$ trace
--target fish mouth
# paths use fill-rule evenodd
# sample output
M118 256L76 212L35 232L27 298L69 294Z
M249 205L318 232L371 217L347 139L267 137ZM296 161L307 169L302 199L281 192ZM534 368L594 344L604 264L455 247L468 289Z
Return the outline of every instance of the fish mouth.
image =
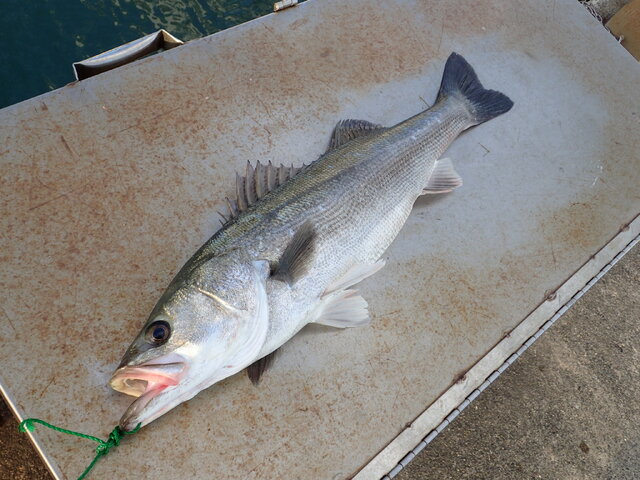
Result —
M126 417L136 417L143 411L150 401L164 391L178 385L185 375L187 370L187 362L182 356L171 354L139 365L132 366L128 365L118 368L114 373L109 382L110 387L117 391L137 398L127 410ZM128 425L128 431L136 427Z
M117 369L110 380L109 385L115 390L135 397L139 397L147 394L152 391L161 391L169 387L177 385L184 376L187 364L184 358L175 354L171 354L137 365L126 365Z

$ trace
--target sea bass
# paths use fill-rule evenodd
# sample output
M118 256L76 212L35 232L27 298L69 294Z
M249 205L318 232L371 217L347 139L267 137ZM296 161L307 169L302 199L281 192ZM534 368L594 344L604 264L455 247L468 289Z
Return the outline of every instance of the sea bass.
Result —
M229 202L230 218L194 255L176 275L156 305L143 328L128 349L109 383L115 390L138 397L124 413L119 425L126 431L148 423L217 382L246 368L255 383L269 364L274 352L306 325L313 322L340 328L368 325L367 303L352 287L384 266L381 258L406 221L419 195L449 192L463 183L448 159L438 160L450 144L463 131L508 111L514 103L502 93L484 89L471 66L455 52L447 60L436 103L427 110L390 128L360 120L340 121L331 136L329 150L316 161L300 168L257 164L236 180L237 200Z

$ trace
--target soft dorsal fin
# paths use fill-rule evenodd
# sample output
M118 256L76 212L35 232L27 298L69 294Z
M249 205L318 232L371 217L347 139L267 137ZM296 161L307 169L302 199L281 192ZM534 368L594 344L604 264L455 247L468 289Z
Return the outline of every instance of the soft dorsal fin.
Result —
M266 370L268 370L272 364L276 354L278 351L276 348L276 350L256 361L247 367L247 374L249 378L253 385L258 385L262 376Z
M339 121L334 129L327 152L328 151L332 150L355 138L377 131L385 129L382 125L376 124L365 120L349 119Z
M303 275L307 272L315 246L316 233L311 223L307 221L296 232L277 263L272 269L272 278L285 282L292 285Z
M435 194L451 192L454 189L462 185L462 180L458 173L456 172L450 159L448 158L444 158L435 162L433 170L425 188L423 189L422 194Z
M228 214L224 215L220 213L220 216L224 219L223 225L230 220L236 217L266 195L281 185L301 171L306 165L299 167L279 165L281 167L274 167L270 160L267 165L257 161L255 168L248 161L245 170L245 175L236 174L236 200L226 199Z

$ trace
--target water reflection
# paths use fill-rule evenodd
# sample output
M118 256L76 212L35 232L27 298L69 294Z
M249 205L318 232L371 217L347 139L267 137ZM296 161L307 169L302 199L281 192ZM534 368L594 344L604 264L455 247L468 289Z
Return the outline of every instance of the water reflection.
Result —
M64 85L74 79L71 67L72 62L92 56L162 28L185 41L208 35L271 12L275 0L40 0L36 2L26 2L22 0L3 0L0 4L0 30L2 37L0 52L0 108Z

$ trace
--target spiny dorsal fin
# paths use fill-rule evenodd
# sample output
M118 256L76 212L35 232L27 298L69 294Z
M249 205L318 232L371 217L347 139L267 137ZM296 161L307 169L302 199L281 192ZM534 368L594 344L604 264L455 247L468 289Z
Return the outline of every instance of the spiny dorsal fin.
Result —
M226 199L228 213L224 215L220 214L223 219L223 225L240 214L266 195L281 185L301 171L306 165L299 167L279 165L281 167L274 167L270 160L267 165L257 162L255 168L248 161L245 170L245 175L236 174L236 200Z
M334 129L327 152L328 151L332 150L357 137L376 131L385 129L382 125L376 124L365 120L349 119L339 121Z
M244 190L246 200L249 207L257 201L256 186L255 175L257 170L254 170L250 162L248 160L246 167L244 179L245 179L244 183L245 191Z
M246 178L236 173L236 200L239 212L245 211L248 207L248 204L245 191L245 186Z
M297 231L285 249L281 257L272 270L272 278L288 283L289 285L293 285L299 278L305 274L309 266L315 246L316 233L311 223L307 221Z
M253 385L258 385L262 376L266 370L268 370L272 364L276 354L278 351L277 349L264 357L256 361L247 367L247 374Z

